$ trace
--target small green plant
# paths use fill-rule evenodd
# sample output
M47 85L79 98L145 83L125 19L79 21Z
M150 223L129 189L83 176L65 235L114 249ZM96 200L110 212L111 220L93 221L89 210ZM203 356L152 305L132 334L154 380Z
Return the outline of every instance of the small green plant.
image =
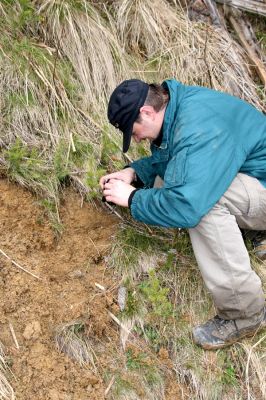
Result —
M153 364L147 353L143 352L137 352L130 348L126 352L126 365L127 369L131 371L135 371L141 374L145 382L150 388L157 385L161 382L161 376L159 370L155 364Z
M128 349L126 352L126 367L131 370L139 370L146 366L147 366L147 354L145 353L139 352L141 353L135 353L132 349Z
M12 174L15 173L19 173L21 172L22 164L25 160L28 153L27 148L25 147L20 139L16 139L15 143L5 152L4 151L4 155L8 163L8 169Z
M121 152L120 152L118 147L111 138L110 134L108 134L109 127L105 125L103 128L102 139L101 144L102 146L100 162L103 167L104 168L110 170L110 169L117 170L122 169L124 166L124 161L121 157Z
M123 318L131 318L140 313L141 306L140 304L140 300L138 297L138 293L135 289L131 288L130 290L130 287L127 291L127 296L125 309L123 310L122 315Z
M73 134L73 147L71 150L69 158L70 158L70 163L71 163L78 167L83 167L86 162L89 158L94 157L95 161L97 159L96 154L94 154L93 146L87 141L82 140L76 133L74 136Z
M237 378L234 366L233 365L229 365L224 369L222 377L222 382L226 385L236 385L237 383Z
M100 177L104 175L107 172L103 169L99 168L97 168L97 164L92 155L87 161L86 166L87 170L86 175L86 184L89 190L90 190L87 196L87 200L90 200L99 196L99 181Z
M68 150L66 141L61 140L57 146L54 154L53 161L55 174L60 183L61 182L64 181L67 176L68 176L70 172L69 165L69 161L67 156Z
M155 327L147 324L142 328L138 326L135 326L134 331L141 337L145 338L145 340L149 342L150 346L157 352L162 344L163 340L163 338L160 334L159 330Z
M40 20L40 16L37 14L35 9L30 0L19 0L20 5L21 7L21 11L18 16L17 20L18 26L21 29L25 29L28 25L32 25Z
M152 308L152 312L154 316L158 316L163 318L167 318L173 314L173 307L167 296L169 292L169 288L164 288L162 287L159 279L156 274L155 270L149 271L149 279L139 284L139 288L149 302Z
M134 394L133 395L133 396L137 394L136 393L134 389L134 385L132 383L129 379L126 379L121 376L117 374L116 378L111 390L114 396L115 396L114 399L125 398L123 399L127 398L122 396L129 396L130 393ZM136 397L131 397L134 398Z
M122 320L134 319L134 317L142 317L147 311L144 304L143 296L138 287L138 286L134 280L128 277L123 283L123 285L126 289L125 305L124 309L120 312L120 316Z
M224 351L219 353L218 362L220 364L221 368L220 367L221 375L221 383L225 385L229 385L232 386L237 385L237 372L233 361L230 356L230 353L228 354Z

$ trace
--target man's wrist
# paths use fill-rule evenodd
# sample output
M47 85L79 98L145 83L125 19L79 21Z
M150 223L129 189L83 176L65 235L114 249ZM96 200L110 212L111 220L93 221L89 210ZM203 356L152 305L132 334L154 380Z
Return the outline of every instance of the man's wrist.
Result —
M130 168L134 171L134 174L132 182L138 181L137 180L138 178L136 173L134 169L129 165L127 165L123 167L123 169Z
M140 191L140 188L137 188L133 190L130 194L128 200L128 206L130 209L132 201L135 194L139 189Z

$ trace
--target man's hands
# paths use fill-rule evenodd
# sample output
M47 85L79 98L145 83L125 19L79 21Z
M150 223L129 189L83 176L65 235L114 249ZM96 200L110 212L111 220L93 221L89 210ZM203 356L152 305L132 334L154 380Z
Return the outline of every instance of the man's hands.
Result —
M136 176L134 169L129 167L120 171L103 176L100 180L100 185L103 190L103 194L107 202L111 202L124 207L128 207L128 200L131 193L135 188L129 184L135 180Z
M135 171L133 168L129 167L120 171L109 174L102 177L101 176L100 182L99 182L102 189L104 189L104 186L106 182L112 179L117 179L129 184L133 182L135 180L136 176Z
M131 192L135 190L135 188L129 184L117 179L111 179L106 183L104 185L103 194L107 202L111 202L124 207L128 207L128 200L131 193Z

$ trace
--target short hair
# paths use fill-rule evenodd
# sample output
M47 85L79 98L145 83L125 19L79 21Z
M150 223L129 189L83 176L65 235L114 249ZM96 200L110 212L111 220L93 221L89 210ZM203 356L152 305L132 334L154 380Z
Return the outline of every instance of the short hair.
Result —
M157 112L164 108L168 102L169 100L169 93L167 89L161 85L153 83L154 84L149 84L149 88L147 97L144 104L152 106Z
M161 85L160 84L152 83L154 84L149 84L149 88L147 96L144 105L148 105L153 107L154 108L156 112L158 112L164 108L167 104L169 100L169 93L167 89ZM141 116L139 113L138 119L137 117L136 122L141 122Z

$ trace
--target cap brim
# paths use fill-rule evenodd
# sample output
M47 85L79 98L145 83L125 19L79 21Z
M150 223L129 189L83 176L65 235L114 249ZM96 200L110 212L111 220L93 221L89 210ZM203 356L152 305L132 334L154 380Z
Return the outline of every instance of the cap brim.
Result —
M131 120L128 124L127 128L123 130L123 151L125 154L128 150L130 146L132 134L133 128L134 123L139 113L138 111L137 115L132 114Z
M132 133L132 126L125 132L123 132L123 153L126 153L128 150L130 146Z

